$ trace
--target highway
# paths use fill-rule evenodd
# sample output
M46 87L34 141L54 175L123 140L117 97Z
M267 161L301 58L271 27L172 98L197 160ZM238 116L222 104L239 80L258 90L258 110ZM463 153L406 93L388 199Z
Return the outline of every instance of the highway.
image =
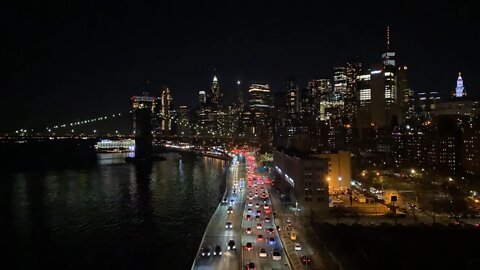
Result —
M245 183L239 179L245 178L245 164L244 159L237 156L231 162L230 169L227 174L227 188L225 196L227 203L220 202L208 225L198 252L192 267L192 269L241 269L242 261L242 250L240 245L241 241L241 225L242 217L239 213L243 212L245 202L242 196L237 192L233 194L233 188L235 184L241 186ZM232 238L236 245L236 251L227 251L227 244ZM201 257L202 248L209 247L211 252L210 256ZM222 255L213 255L216 245L220 246L222 251ZM232 221L232 229L226 229L226 221ZM227 211L230 205L233 210L233 214L228 214Z
M227 174L226 202L221 202L210 220L191 269L248 269L252 262L255 270L291 269L281 241L278 234L272 213L270 197L267 188L268 184L263 181L267 178L255 174L256 166L254 157L250 155L236 156L232 161L231 166ZM230 240L235 240L236 250L227 251L227 247ZM212 255L217 245L221 247L222 255ZM210 250L210 256L201 256L206 247ZM265 256L261 257L259 253L260 249L265 249ZM252 250L246 250L247 242L252 244ZM226 224L229 220L232 225L232 229L226 228ZM273 256L274 249L278 251L278 256ZM247 233L247 228L251 228L251 234ZM233 213L227 213L230 206ZM261 212L256 220L257 210ZM245 218L250 214L250 220ZM261 228L257 227L261 223ZM271 243L270 238L274 239Z
M268 184L265 183L264 178L255 173L256 165L254 158L251 156L247 156L247 177L246 202L243 213L242 232L243 233L242 244L244 248L243 257L243 264L246 265L254 262L256 269L290 269L289 264L278 235L272 214L271 203L267 188ZM278 250L280 257L275 261L271 253L274 249ZM265 249L266 257L260 257L259 253L262 248ZM246 250L247 243L252 243L253 250ZM262 198L262 192L265 192L265 198ZM257 211L260 211L259 217L257 220ZM250 219L247 221L247 215L250 215ZM248 227L252 233L247 233ZM274 241L270 242L271 237ZM261 227L256 226L261 225Z

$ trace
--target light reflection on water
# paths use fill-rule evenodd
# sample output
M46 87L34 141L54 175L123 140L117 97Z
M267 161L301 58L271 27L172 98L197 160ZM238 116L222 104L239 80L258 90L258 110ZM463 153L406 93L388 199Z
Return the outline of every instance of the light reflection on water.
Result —
M105 153L98 156L98 166L90 169L54 171L33 171L8 175L0 195L3 199L2 218L8 218L6 224L7 242L11 242L11 259L16 258L14 262L15 268L37 268L45 266L51 268L113 268L130 269L135 268L186 269L190 267L205 227L221 196L219 187L227 162L186 154L165 154L167 161L156 162L151 166L135 166L124 162L127 153Z

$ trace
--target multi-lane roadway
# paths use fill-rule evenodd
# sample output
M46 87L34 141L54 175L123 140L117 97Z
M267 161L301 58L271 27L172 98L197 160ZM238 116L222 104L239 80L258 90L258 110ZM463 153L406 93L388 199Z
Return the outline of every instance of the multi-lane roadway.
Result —
M258 269L290 269L288 261L278 234L272 213L272 208L270 198L265 181L265 178L255 173L256 167L255 161L252 156L247 156L247 165L248 171L246 181L247 185L245 190L246 202L243 213L242 232L243 230L242 244L244 248L243 259L244 265L252 264Z
M222 201L217 208L210 221L205 232L204 236L197 255L193 264L192 269L241 269L242 263L241 236L241 225L242 217L237 214L230 214L226 212L230 207L234 213L240 213L244 208L245 202L241 195L237 192L233 193L234 188L236 189L244 184L242 180L245 176L245 160L241 157L237 156L232 159L229 171L227 173L227 179L226 192ZM212 255L217 245L220 246L222 254ZM228 244L232 239L235 243L235 249L228 250ZM230 220L233 228L225 228ZM207 253L209 248L210 254ZM204 251L204 256L201 255Z
M230 169L227 175L227 188L224 198L217 208L208 225L193 265L191 269L291 269L287 258L272 215L273 211L265 179L255 173L256 165L254 157L250 155L244 156L237 156L232 160ZM214 255L219 248L223 254ZM233 241L236 246L233 250Z

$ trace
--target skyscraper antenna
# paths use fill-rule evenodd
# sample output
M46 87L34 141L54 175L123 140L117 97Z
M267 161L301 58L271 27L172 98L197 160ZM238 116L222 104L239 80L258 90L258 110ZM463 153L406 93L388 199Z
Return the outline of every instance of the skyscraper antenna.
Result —
M390 49L390 34L389 25L387 25L387 51L391 50Z

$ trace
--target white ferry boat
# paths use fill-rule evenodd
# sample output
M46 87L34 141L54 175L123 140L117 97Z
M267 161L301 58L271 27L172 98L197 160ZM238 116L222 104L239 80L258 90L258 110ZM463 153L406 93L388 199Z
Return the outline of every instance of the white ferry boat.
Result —
M106 139L102 140L95 145L95 148L96 152L103 153L107 153L126 152L133 152L135 149L135 140L131 139L114 140L110 140Z

